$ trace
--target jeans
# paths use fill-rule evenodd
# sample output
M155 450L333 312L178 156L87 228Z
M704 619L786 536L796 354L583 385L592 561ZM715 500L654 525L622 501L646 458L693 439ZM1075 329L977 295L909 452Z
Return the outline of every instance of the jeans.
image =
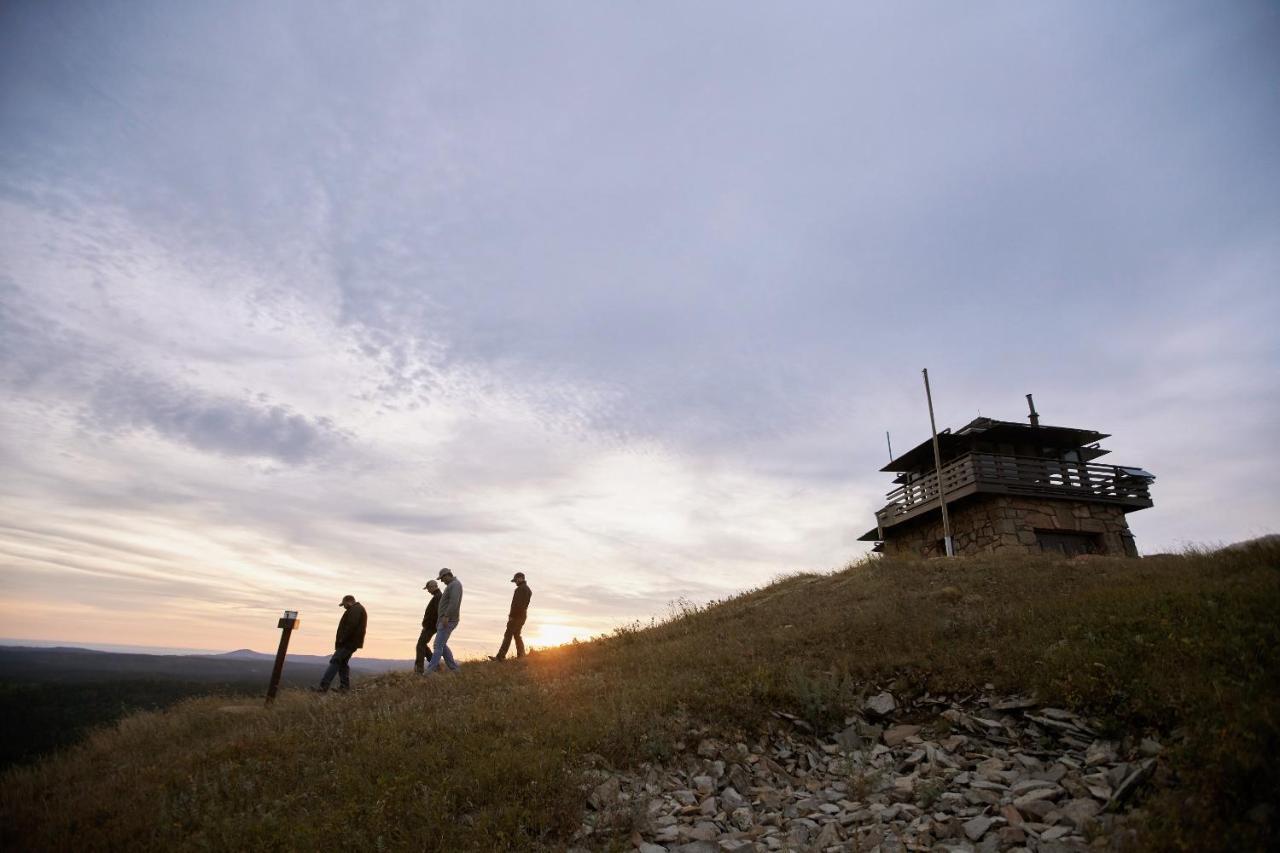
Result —
M525 653L521 632L527 617L523 615L509 618L501 646L496 656L499 659L504 659L514 638L518 658L523 657Z
M349 660L357 649L346 647L338 647L329 661L329 665L321 680L320 689L328 689L335 675L339 676L341 689L350 689L350 675Z
M427 664L426 671L428 675L435 672L442 657L447 667L452 671L458 671L459 667L447 645L449 637L458 624L458 620L442 621L438 625L435 650Z
M424 672L424 660L433 656L433 652L429 644L432 638L436 633L436 628L433 626L428 628L424 627L421 632L416 645L416 654L414 668L415 672L420 673Z

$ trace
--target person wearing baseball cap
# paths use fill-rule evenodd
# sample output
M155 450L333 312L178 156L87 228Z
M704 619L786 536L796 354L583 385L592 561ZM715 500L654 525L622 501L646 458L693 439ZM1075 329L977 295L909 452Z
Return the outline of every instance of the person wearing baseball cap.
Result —
M350 594L344 596L340 604L345 611L339 622L335 639L335 651L317 689L321 692L327 692L335 675L340 677L340 691L350 690L350 673L349 662L354 652L363 646L367 624L367 614L364 607Z
M518 659L526 656L521 633L527 617L527 612L532 593L531 588L527 585L524 572L516 572L511 580L516 586L503 639L497 655L488 657L492 661L504 661L513 639L516 646L516 655Z
M424 674L424 661L434 655L429 644L437 629L439 602L442 595L437 581L433 579L427 581L423 589L430 592L430 600L425 610L422 622L422 629L416 645L414 671L419 674Z
M460 608L463 592L461 583L448 568L441 568L437 579L446 585L439 599L435 641L435 650L426 666L425 675L429 676L435 673L442 659L450 671L457 672L459 668L447 644L449 637L460 622Z

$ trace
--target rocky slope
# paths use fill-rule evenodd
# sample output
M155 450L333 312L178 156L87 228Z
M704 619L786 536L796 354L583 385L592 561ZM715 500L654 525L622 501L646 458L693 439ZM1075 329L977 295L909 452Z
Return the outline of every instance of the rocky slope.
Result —
M577 841L583 849L594 849L630 826L630 842L643 853L741 853L774 851L1065 851L1114 847L1124 839L1124 805L1139 786L1151 783L1163 747L1149 738L1120 743L1100 737L1096 723L1022 697L978 696L952 701L926 696L904 708L886 691L867 700L862 713L848 718L846 727L821 738L802 721L781 712L771 735L750 743L727 743L693 729L687 753L666 766L644 766L638 773L618 774L597 767L587 786L588 811Z

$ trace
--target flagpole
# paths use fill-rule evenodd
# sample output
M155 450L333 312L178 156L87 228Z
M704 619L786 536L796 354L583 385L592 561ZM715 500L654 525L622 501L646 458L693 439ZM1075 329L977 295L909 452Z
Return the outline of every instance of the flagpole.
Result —
M939 501L941 509L944 537L944 548L946 556L950 557L954 556L954 551L950 528L941 469L941 461L938 437L927 368L922 370L926 391L932 435L932 441L935 458L935 466Z

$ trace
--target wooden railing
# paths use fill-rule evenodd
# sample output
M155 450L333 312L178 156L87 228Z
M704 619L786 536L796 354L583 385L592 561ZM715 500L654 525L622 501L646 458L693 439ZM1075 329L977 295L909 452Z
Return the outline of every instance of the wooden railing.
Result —
M1078 499L1150 507L1150 481L1145 477L1135 475L1118 466L1033 457L1012 456L970 452L944 465L941 472L941 481L948 499L979 491ZM884 527L937 507L939 492L939 475L932 473L900 486L887 494L888 504L877 513L878 522Z

